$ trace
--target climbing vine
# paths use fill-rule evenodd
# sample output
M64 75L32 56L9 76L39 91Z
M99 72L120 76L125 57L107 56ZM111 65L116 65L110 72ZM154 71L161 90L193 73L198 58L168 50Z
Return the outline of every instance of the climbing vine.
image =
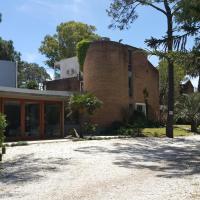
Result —
M84 62L86 57L87 51L91 43L91 41L89 40L84 40L80 41L77 45L77 52L78 60L80 67L81 71L83 71Z

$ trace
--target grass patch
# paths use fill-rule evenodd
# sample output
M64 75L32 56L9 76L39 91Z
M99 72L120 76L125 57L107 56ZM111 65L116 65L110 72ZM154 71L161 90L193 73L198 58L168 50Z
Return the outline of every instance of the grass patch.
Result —
M166 128L164 127L162 128L146 128L142 130L142 134L143 133L145 137L165 137L166 135ZM174 137L184 136L188 136L192 135L192 133L189 129L188 131L188 126L186 125L181 126L183 125L179 126L175 126L174 129Z

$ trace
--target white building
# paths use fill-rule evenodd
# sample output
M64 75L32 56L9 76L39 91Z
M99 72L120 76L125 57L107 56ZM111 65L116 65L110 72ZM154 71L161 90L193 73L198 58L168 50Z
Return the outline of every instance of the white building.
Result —
M75 77L79 76L80 72L80 67L78 62L78 58L77 57L73 57L71 58L63 59L55 63L55 74L54 72L55 79L62 79Z

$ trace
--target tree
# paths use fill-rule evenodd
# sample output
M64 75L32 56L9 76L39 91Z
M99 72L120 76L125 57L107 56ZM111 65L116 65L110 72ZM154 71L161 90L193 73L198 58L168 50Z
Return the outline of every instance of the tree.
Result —
M86 115L90 115L90 116L94 114L96 110L100 108L102 106L102 102L95 96L93 94L87 93L83 93L85 94L75 94L70 97L69 102L69 109L71 112L71 114L75 114L77 117L77 122L80 124L81 128L82 129L83 127L82 128L84 117L86 117ZM83 137L82 132L82 131L81 129L80 133L80 137Z
M26 82L26 88L29 89L33 89L38 90L39 88L39 86L37 82L33 80Z
M167 61L164 59L162 59L159 63L158 69L159 71L159 83L160 95L160 99L162 104L167 105L167 88L168 88L167 84L168 80L167 67ZM186 74L185 68L183 66L176 64L174 64L174 78L175 76L174 83L174 95L176 100L180 94L180 85L181 81L183 81Z
M179 97L179 98L175 105L176 117L177 119L181 119L185 120L190 123L191 123L191 131L193 132L197 132L197 128L200 123L200 93L195 93L188 95L189 94L185 94Z
M40 52L47 57L46 64L50 67L54 67L54 63L62 59L72 57L76 55L76 47L77 43L84 39L95 40L99 38L99 36L95 33L96 29L95 26L88 25L80 22L70 21L69 22L63 23L57 26L57 33L52 36L50 35L45 36L45 37L39 49Z
M184 29L198 29L196 28L200 27L200 1L198 0L184 0L179 4L181 4L181 8L177 14L177 20L179 24L181 24ZM189 76L194 77L194 78L199 77L198 86L198 92L200 92L200 38L199 31L197 36L196 34L195 44L191 52L188 52L182 56L181 57L179 60L180 63L185 64L186 69Z
M13 45L13 41L9 40L10 41L3 40L0 36L0 59L2 60L6 60L16 62L16 61L19 62L20 60L20 56L21 56L19 52L16 51Z
M181 2L185 0L123 0L113 0L110 6L109 10L107 10L108 14L113 20L112 24L109 27L118 28L122 30L129 27L129 25L135 21L138 16L136 11L139 6L147 6L152 8L164 15L167 21L167 27L166 34L161 38L156 38L152 37L146 41L145 39L146 44L156 52L159 50L159 55L165 56L168 63L168 111L166 131L166 136L173 138L173 127L174 105L174 61L168 57L168 53L173 52L173 50L185 50L186 39L188 35L195 33L198 29L188 30L182 29L184 28L176 23L177 14L182 7ZM181 35L178 35L178 31L181 29L187 32Z
M186 67L187 74L194 78L197 78L198 76L198 92L200 92L200 46L195 46L191 52L187 53L186 58L184 59Z
M23 61L19 63L18 70L19 71L18 78L18 87L33 89L38 89L40 84L41 86L45 80L51 80L51 78L49 74L47 73L45 68L44 67L40 67L38 64L34 63L28 63Z

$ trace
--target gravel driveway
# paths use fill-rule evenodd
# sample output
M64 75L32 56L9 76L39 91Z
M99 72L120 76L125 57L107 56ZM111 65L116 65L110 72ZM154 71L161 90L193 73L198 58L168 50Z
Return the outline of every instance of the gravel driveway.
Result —
M119 139L95 141L48 143L50 144L37 144L26 146L8 148L4 161L0 166L0 199L4 199L15 200L19 199L32 200L95 200L181 200L200 199L200 136L192 136L194 137L171 139L140 138L134 139Z

